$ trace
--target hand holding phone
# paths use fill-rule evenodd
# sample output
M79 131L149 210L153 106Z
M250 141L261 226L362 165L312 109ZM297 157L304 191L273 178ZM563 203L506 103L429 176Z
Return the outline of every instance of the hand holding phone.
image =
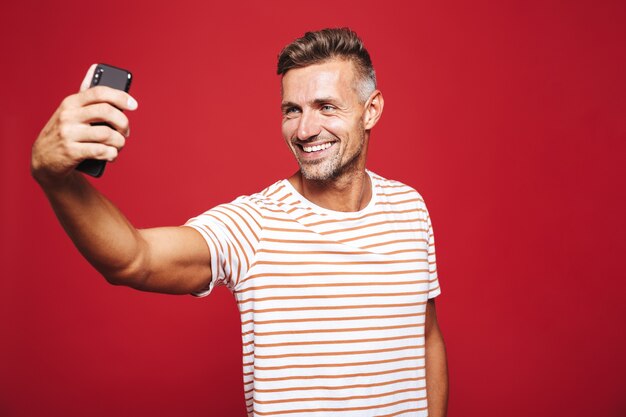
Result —
M132 75L129 71L105 64L97 64L89 87L102 86L106 86L127 92L129 91L130 86L132 79ZM89 175L95 177L100 177L104 172L106 165L106 161L92 159L88 159L81 162L76 169ZM114 128L105 122L96 122L91 125L105 125L111 128Z

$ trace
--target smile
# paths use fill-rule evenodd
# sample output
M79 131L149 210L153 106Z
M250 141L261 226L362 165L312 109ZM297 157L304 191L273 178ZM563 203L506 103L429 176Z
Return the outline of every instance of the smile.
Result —
M330 148L333 144L332 142L328 142L321 144L312 146L308 146L302 145L301 146L304 152L308 153L320 151Z

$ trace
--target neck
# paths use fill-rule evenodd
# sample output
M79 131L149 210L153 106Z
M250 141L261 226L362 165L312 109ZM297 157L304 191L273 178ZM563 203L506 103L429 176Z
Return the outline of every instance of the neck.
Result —
M360 211L367 206L372 197L372 189L371 180L365 169L357 172L352 172L339 178L326 181L315 181L307 180L298 172L288 179L291 184L300 194L313 203L319 206L333 211L350 212Z

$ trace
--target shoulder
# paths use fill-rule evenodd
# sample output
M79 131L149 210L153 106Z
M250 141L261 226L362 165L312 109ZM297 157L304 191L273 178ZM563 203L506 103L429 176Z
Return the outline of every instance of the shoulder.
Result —
M283 179L256 193L248 195L242 195L227 203L223 203L208 210L192 220L206 219L204 220L230 221L236 223L241 221L250 223L254 222L258 228L262 228L264 220L267 216L280 210L284 200L283 196L289 194Z
M424 200L421 194L414 188L399 181L385 178L370 171L370 174L373 180L376 193L378 197L391 203L398 203L402 202L409 203L414 203L418 205L425 206Z
M261 213L274 212L282 207L293 199L293 194L287 180L279 180L261 191L249 196L242 196L236 199L232 204L240 204L243 202L253 204Z

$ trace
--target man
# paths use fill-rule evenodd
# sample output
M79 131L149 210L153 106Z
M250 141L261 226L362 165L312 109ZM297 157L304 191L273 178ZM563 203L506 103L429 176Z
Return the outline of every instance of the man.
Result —
M260 192L211 209L182 226L138 230L74 168L84 159L115 160L129 132L128 118L119 110L135 110L138 104L128 94L104 87L87 88L93 68L88 72L80 92L65 99L44 128L33 147L31 171L44 190L65 230L85 257L110 283L164 293L206 295L217 285L226 285L233 292L241 312L245 391L249 416L289 415L294 416L352 416L445 415L447 400L447 367L443 340L437 323L434 298L440 293L435 266L434 239L426 205L415 190L398 182L387 180L365 169L370 132L382 115L384 103L368 53L355 33L347 29L328 29L309 33L284 48L279 57L278 72L282 77L282 133L300 167L298 172ZM95 121L107 121L114 129L89 124Z

